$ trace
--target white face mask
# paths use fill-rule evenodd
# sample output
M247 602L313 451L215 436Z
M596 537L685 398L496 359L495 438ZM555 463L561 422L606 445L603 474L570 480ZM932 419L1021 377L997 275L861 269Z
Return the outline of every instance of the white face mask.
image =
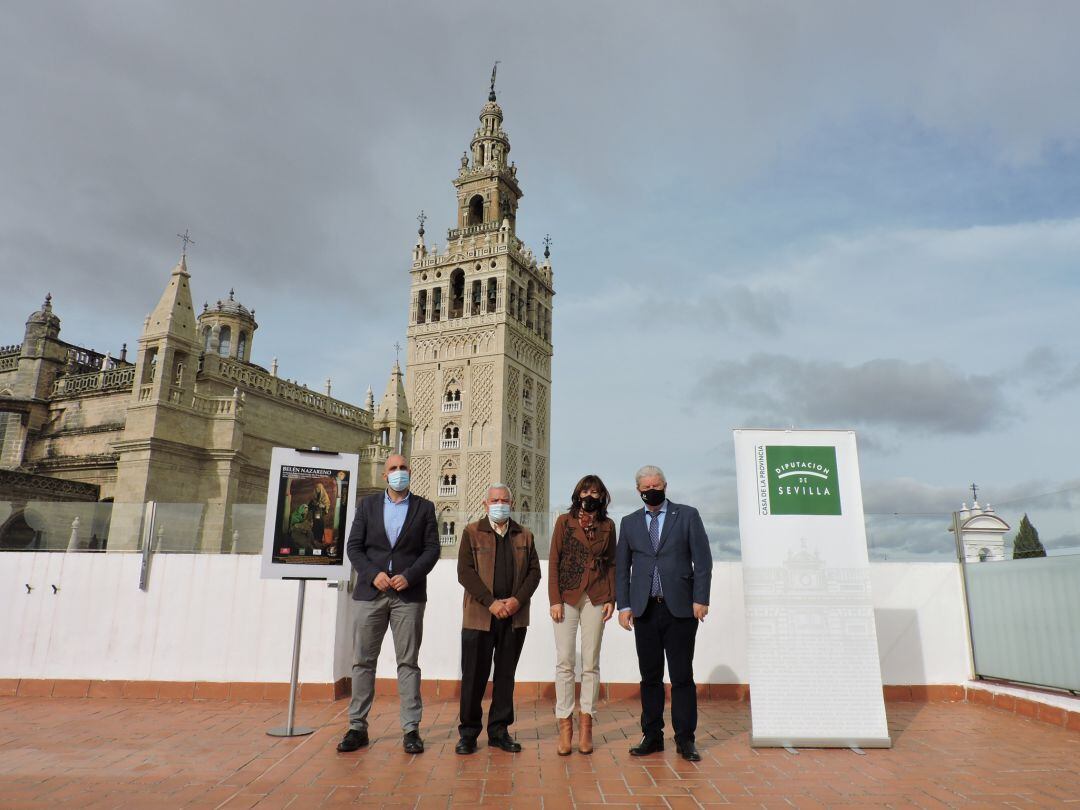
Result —
M493 503L488 506L488 514L489 518L492 522L499 523L505 522L509 517L511 512L511 508L509 504L497 503Z

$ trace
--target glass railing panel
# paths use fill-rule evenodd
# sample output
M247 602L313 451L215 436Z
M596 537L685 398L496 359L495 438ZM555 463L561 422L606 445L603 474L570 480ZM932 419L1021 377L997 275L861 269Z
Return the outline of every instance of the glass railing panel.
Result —
M1080 554L1059 554L1045 557L1001 561L994 564L967 564L965 570L975 667L978 675L1076 691L1080 691L1080 566Z
M228 549L233 553L244 554L260 554L262 550L262 545L265 520L266 506L263 502L254 504L240 504L232 506L229 525Z
M90 552L107 550L113 532L113 520L114 504L107 502L0 501L0 551L25 551Z
M157 502L155 508L153 549L155 553L220 553L223 549L222 544L224 537L224 510L220 505L199 503L169 503Z

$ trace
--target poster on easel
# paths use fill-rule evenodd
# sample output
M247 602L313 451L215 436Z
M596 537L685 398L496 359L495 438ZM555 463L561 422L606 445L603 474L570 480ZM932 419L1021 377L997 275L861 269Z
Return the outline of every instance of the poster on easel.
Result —
M355 512L359 455L352 453L337 453L276 447L272 451L263 542L261 576L265 579L303 578L308 579L348 580L349 575L345 545Z
M884 748L891 745L885 712L855 433L848 430L735 430L734 435L751 701L752 746Z

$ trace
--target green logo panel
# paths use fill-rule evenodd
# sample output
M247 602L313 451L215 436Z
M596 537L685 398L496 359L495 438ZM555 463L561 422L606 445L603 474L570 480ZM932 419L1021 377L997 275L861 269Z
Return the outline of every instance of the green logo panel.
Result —
M836 450L834 446L766 446L766 455L770 513L776 515L841 515L841 508L838 477L836 467Z

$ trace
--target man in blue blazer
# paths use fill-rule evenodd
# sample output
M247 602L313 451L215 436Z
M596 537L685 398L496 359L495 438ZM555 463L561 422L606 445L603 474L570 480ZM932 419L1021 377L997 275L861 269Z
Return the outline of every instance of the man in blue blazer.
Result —
M407 460L399 453L387 457L383 474L388 489L366 497L359 504L345 549L357 577L352 601L356 617L352 694L349 710L349 729L337 747L338 752L350 752L369 744L367 718L373 702L376 664L388 625L391 629L397 661L398 685L404 752L411 754L421 754L425 747L418 731L422 715L421 674L418 659L427 594L426 578L441 556L433 503L409 491L410 472Z
M691 761L701 760L695 741L697 718L696 688L693 676L693 656L697 627L708 613L712 566L710 545L700 515L694 507L672 503L666 499L666 479L661 469L651 465L640 468L635 477L637 489L646 506L622 518L616 552L616 594L620 626L634 632L641 676L642 740L630 750L631 755L642 756L663 750L665 692L663 683L665 654L670 669L672 726L678 754Z

